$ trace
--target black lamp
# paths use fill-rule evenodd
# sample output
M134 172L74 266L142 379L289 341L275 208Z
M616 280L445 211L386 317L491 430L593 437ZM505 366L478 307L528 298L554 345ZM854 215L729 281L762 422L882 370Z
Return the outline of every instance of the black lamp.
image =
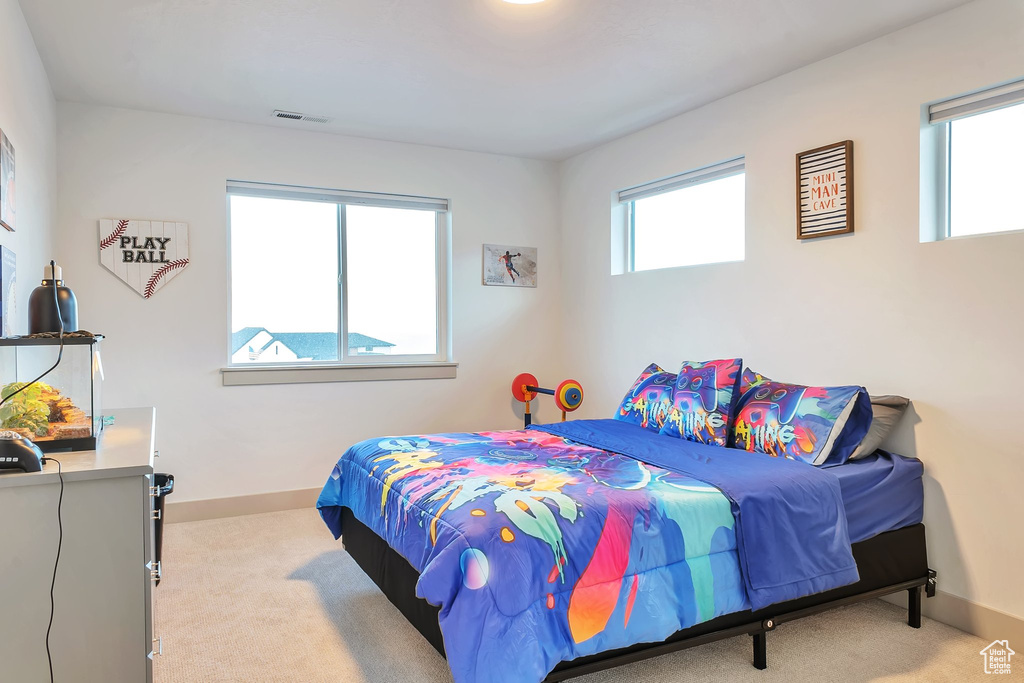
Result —
M13 431L0 431L0 471L4 470L19 469L25 472L39 472L42 468L43 453L32 441ZM64 336L65 328L64 317L60 302L60 272L53 260L49 264L51 279L43 281L50 284L45 288L52 292L53 313L56 321L60 344L56 361L50 368L30 382L24 384L18 389L0 400L0 406L10 400L17 394L42 379L60 364L64 348ZM72 294L67 290L71 313L77 318L77 305ZM37 288L32 294L32 305L36 308L40 307L37 294L41 288Z

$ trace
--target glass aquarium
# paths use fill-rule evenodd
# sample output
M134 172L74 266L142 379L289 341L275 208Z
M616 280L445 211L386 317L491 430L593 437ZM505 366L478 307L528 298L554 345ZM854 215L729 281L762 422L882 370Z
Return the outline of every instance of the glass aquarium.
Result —
M15 394L0 407L0 429L15 431L30 439L45 452L60 450L93 450L103 425L101 405L102 366L100 356L100 336L94 337L65 337L61 363L37 383ZM58 338L0 338L0 398L6 398L51 367L57 360L59 349Z

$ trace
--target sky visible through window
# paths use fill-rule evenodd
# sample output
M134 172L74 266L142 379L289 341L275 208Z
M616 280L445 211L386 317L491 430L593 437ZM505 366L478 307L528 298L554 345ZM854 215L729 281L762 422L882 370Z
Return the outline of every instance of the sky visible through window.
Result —
M745 174L740 174L634 201L634 270L638 271L670 267L743 260L744 255L745 199Z
M1024 230L1024 215L1017 206L1016 201L1024 189L1024 167L1020 161L1024 153L1024 103L1014 106L952 121L950 127L950 235L960 236L1011 230Z
M436 354L437 350L436 213L428 211L357 206L349 206L347 210L349 331L362 333L395 344L391 354Z
M338 207L332 203L231 195L232 332L248 327L264 328L273 333L338 333L341 327L339 319ZM427 211L358 206L347 206L348 319L349 333L357 333L395 345L374 350L381 354L436 354L437 347L436 213Z

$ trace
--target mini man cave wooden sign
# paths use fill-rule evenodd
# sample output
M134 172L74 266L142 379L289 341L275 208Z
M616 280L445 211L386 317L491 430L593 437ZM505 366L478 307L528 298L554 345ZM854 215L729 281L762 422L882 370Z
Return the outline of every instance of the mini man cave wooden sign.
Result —
M797 236L800 240L854 232L853 190L853 141L847 140L797 154Z
M100 243L100 261L110 271L144 297L148 299L189 265L189 251L188 224L182 222L124 219L101 219L99 223Z

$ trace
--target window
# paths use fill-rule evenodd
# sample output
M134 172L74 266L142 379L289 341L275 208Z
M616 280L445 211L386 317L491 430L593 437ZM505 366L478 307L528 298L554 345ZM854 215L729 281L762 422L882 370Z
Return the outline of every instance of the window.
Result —
M447 361L447 200L302 188L231 181L228 185L230 245L230 362L232 366L286 365L301 366L388 364Z
M932 186L923 185L922 239L926 241L1024 229L1024 216L1016 209L1013 200L1024 185L1024 166L1019 162L1024 153L1024 80L930 105L926 108L927 122L922 145L922 179L934 178Z
M636 271L744 260L745 202L745 170L743 157L624 190L618 193L618 200L625 208L627 246L625 250L628 271Z

